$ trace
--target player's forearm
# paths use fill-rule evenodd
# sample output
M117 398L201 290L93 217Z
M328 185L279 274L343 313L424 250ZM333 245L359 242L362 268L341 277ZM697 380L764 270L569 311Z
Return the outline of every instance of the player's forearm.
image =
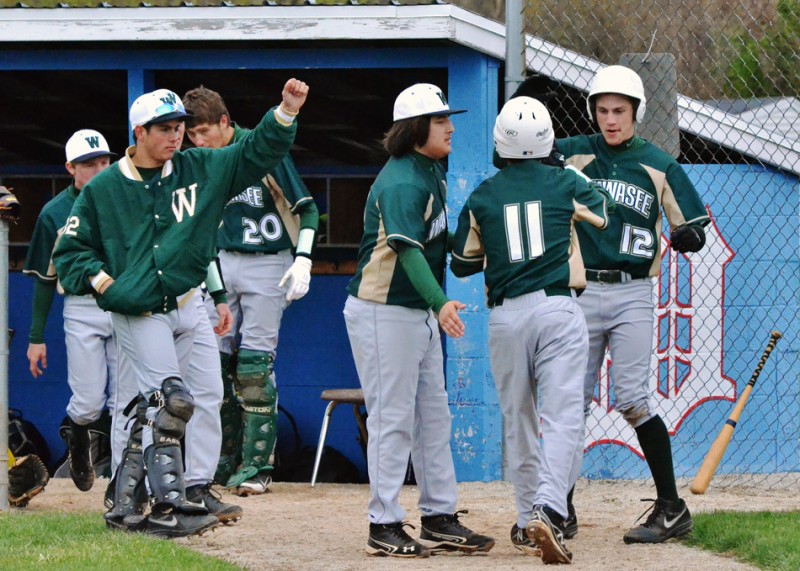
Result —
M225 286L223 280L218 258L214 258L209 264L205 283L209 293L214 301L215 306L228 303Z
M410 246L400 247L398 254L398 258L403 269L409 278L412 285L420 296L437 314L445 304L449 301L441 287L435 278L430 268L422 253L419 249Z
M46 282L36 279L34 285L32 308L31 326L29 333L29 343L36 344L40 344L44 343L44 331L56 290L56 282Z
M53 260L61 285L66 293L74 295L85 295L97 291L92 287L91 280L103 271L103 264L92 251L80 249L79 247L73 248L67 241L62 239L54 252Z
M300 229L296 251L296 255L301 255L311 257L316 242L316 238L319 222L319 212L312 200L300 213Z
M283 121L280 109L276 107L268 111L264 116L258 126L244 136L242 140L236 145L225 147L224 150L239 153L239 166L236 170L235 180L232 181L231 188L237 192L246 187L255 180L259 180L278 165L288 153L294 141L297 126L294 120L289 123Z
M464 260L457 257L453 256L450 263L450 271L457 277L465 277L479 273L483 270L483 260L477 262Z

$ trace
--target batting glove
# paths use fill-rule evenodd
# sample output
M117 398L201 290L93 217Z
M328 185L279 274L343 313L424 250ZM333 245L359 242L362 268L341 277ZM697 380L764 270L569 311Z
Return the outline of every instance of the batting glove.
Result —
M288 286L285 297L287 301L297 300L303 297L309 290L310 278L310 272L312 265L311 259L304 256L297 256L292 265L287 271L280 282L278 287L282 287L288 283Z
M705 245L705 233L703 227L698 225L682 225L673 230L670 237L672 249L680 253L693 252L699 251Z

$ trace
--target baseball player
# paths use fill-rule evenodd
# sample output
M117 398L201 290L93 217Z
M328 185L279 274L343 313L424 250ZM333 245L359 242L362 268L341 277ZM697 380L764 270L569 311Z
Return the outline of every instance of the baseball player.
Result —
M225 203L249 182L263 176L281 161L290 148L296 129L295 117L307 98L308 85L293 78L284 85L281 105L268 111L257 127L237 145L218 150L202 149L179 151L187 115L179 96L165 88L141 95L131 106L130 120L136 142L116 164L97 176L76 201L53 259L65 290L75 294L95 293L100 306L110 312L120 349L131 358L145 406L141 416L143 462L154 503L144 529L155 536L178 537L202 533L220 523L208 510L211 496L188 501L180 442L197 404L189 364L198 352L214 355L214 374L219 384L220 371L215 351L197 347L204 330L208 332L208 318L197 291L215 251L216 233ZM213 422L212 435L218 431L219 412L208 419ZM219 439L209 453L217 466Z
M588 415L605 352L609 348L617 410L635 430L655 483L658 497L646 522L624 533L624 543L657 543L691 532L693 523L685 502L678 496L672 461L670 437L663 421L651 406L649 398L649 377L654 321L654 278L659 274L662 209L671 227L671 247L681 253L700 251L705 242L704 227L710 220L696 190L679 164L669 155L635 135L635 123L643 120L646 101L642 79L630 68L614 65L599 71L593 79L587 100L588 115L599 125L600 133L569 138L556 142L568 163L605 187L618 204L606 233L600 233L586 224L577 225L577 234L586 269L587 287L579 300L587 321L589 336L589 359L584 391L584 406ZM574 485L580 470L581 446L576 455L571 480Z
M452 337L461 337L465 328L457 313L465 304L447 298L442 289L448 234L447 225L445 172L440 160L450 155L453 126L449 116L463 111L450 109L440 88L430 84L415 84L399 94L394 104L394 122L383 142L391 157L372 185L365 208L364 233L358 253L357 271L348 285L349 294L344 310L347 331L368 414L368 468L370 483L368 554L402 557L428 557L432 551L488 552L494 545L494 539L473 532L459 522L455 473L450 446L451 418L443 371L443 358L439 327ZM404 512L398 501L410 453L418 486L422 526L419 541L413 539L404 531Z
M88 425L98 419L107 406L112 420L111 456L111 471L115 470L127 441L127 433L122 409L138 392L130 369L120 375L117 349L113 334L110 314L100 309L92 295L65 295L63 315L68 370L67 381L72 392L67 408L70 428L68 442L70 476L79 490L88 491L93 485L95 473L92 463ZM31 324L27 354L32 376L38 379L47 367L47 346L44 339L44 329L57 287L57 276L51 261L53 250L76 199L86 184L110 165L112 154L104 136L95 130L83 129L74 133L66 143L66 168L74 181L43 207L37 220L28 251L23 273L35 278Z
M302 298L307 292L310 280L311 254L316 238L319 216L315 203L296 170L288 154L271 173L242 190L225 208L217 242L220 263L235 327L219 344L226 394L221 412L224 428L232 428L224 437L216 480L240 495L262 494L270 486L277 435L277 388L273 367L283 311L291 301ZM187 134L194 146L215 149L238 143L249 131L234 123L220 94L202 86L185 93L183 102L191 116L187 121ZM236 369L232 370L233 354L239 337ZM232 376L243 407L242 411L230 380Z
M232 318L216 260L212 260L202 289L215 305L217 326L212 329L207 312L200 311L186 374L194 402L194 412L186 427L184 461L187 500L203 505L221 524L233 523L242 517L243 511L240 506L223 502L220 496L211 487L218 457L217 445L223 438L218 412L222 398L222 388L219 383L219 365L214 334L225 335L231 330ZM131 416L131 426L128 442L112 481L113 493L104 517L108 528L125 531L141 531L146 529L147 521L145 514L149 501L145 483L145 471L142 446L142 432L146 419L147 402L140 396L126 407L125 413ZM121 361L127 357L122 352Z
M606 192L578 172L545 164L555 141L551 118L543 103L529 97L510 98L497 117L494 129L496 152L506 163L503 169L477 187L468 198L460 214L452 254L451 271L459 278L483 271L491 313L489 320L489 341L491 365L504 419L504 433L510 478L515 489L518 518L511 530L511 542L521 551L542 556L544 563L571 563L572 555L563 543L563 523L567 516L566 497L574 449L582 444L584 429L582 392L588 348L587 328L574 289L586 287L579 255L570 248L574 221L585 221L599 229L606 228L614 204ZM543 448L539 445L540 413Z

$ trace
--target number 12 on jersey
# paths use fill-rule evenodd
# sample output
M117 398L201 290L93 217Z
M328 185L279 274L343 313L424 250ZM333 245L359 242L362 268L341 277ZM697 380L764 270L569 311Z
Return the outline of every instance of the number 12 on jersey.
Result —
M542 256L544 252L544 242L542 226L542 210L540 201L524 203L524 221L521 220L520 204L508 204L504 207L506 235L510 262L524 261L525 257L523 242L523 226L529 254L528 259L535 259Z

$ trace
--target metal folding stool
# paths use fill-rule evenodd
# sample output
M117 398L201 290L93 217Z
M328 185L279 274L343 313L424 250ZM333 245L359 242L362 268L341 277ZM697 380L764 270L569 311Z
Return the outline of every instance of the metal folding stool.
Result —
M366 446L368 435L364 417L361 412L361 408L365 403L363 392L361 388L357 389L333 389L321 391L321 399L329 402L324 413L311 481L311 487L315 485L331 415L335 407L340 404L352 404L358 428L364 447Z

